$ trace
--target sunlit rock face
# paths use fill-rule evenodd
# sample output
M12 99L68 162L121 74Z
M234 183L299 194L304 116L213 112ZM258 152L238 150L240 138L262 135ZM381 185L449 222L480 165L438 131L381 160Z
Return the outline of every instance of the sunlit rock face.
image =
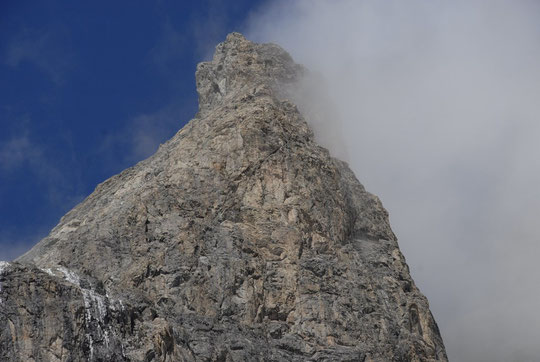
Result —
M274 44L254 44L235 32L217 46L213 61L199 64L196 76L200 105L198 115L150 158L98 185L94 193L62 218L50 234L16 262L0 264L0 360L5 361L384 361L447 361L440 335L425 298L415 286L379 199L366 191L347 166L315 143L311 130L295 105L287 99L288 89L301 79L306 70L294 63L289 54Z

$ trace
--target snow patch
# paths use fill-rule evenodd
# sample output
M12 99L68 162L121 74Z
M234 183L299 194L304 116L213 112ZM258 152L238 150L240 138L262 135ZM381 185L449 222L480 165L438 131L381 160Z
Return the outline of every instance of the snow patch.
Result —
M78 275L72 271L71 271L64 267L58 267L58 270L64 274L64 278L69 282L73 284L74 284L80 288L80 279Z
M4 261L0 261L0 275L2 275L4 271L10 264L9 262Z
M56 276L50 268L46 268L44 269L40 268L40 270L41 270L52 276Z
M0 261L0 276L4 274L5 270L10 266L10 263L5 261ZM0 305L3 304L3 300L0 296ZM2 284L0 281L0 293L2 290Z
M121 300L114 300L109 297L108 293L104 296L97 293L93 289L81 287L81 278L74 272L64 267L60 266L56 268L63 276L65 280L79 288L82 293L85 310L85 320L87 328L86 337L88 341L90 350L90 361L93 360L94 352L96 341L102 341L107 349L110 345L110 335L113 334L111 327L106 321L109 310L114 311L123 311L124 307ZM55 276L55 273L50 269L41 269L51 275ZM122 350L123 346L120 341Z

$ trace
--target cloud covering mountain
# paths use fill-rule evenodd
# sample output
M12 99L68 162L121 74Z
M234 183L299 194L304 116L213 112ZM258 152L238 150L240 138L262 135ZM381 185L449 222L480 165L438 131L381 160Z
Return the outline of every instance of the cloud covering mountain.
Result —
M313 125L320 141L338 155L347 158L362 183L380 197L389 210L392 224L419 286L427 295L440 326L451 361L526 361L539 356L538 335L540 294L537 289L540 273L535 266L540 249L537 219L540 214L540 144L540 101L540 46L539 3L531 1L469 1L437 2L415 0L411 1L274 1L251 17L248 36L257 41L272 41L280 44L313 72L312 77L297 96L316 121Z

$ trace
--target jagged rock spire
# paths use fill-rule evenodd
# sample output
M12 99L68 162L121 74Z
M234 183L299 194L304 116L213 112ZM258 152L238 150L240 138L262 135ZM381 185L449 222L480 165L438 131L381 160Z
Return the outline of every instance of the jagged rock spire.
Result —
M230 100L245 88L264 87L272 87L274 91L298 80L304 71L303 67L295 63L288 53L278 46L273 44L256 44L247 40L239 33L230 33L225 41L217 46L212 61L199 63L196 73L197 90L199 95L199 107L201 111L211 109L224 100Z

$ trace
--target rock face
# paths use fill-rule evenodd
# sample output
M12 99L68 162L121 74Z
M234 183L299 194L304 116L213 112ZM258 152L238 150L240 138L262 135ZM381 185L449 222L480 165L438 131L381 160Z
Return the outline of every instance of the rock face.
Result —
M284 98L288 87L298 81L306 71L277 45L251 43L235 32L217 47L213 61L199 64L196 75L200 107L198 115L148 159L98 185L94 193L62 218L49 235L14 263L0 263L0 361L436 361L447 361L440 335L425 298L415 286L379 199L366 191L347 166L314 142L313 134L294 104Z

